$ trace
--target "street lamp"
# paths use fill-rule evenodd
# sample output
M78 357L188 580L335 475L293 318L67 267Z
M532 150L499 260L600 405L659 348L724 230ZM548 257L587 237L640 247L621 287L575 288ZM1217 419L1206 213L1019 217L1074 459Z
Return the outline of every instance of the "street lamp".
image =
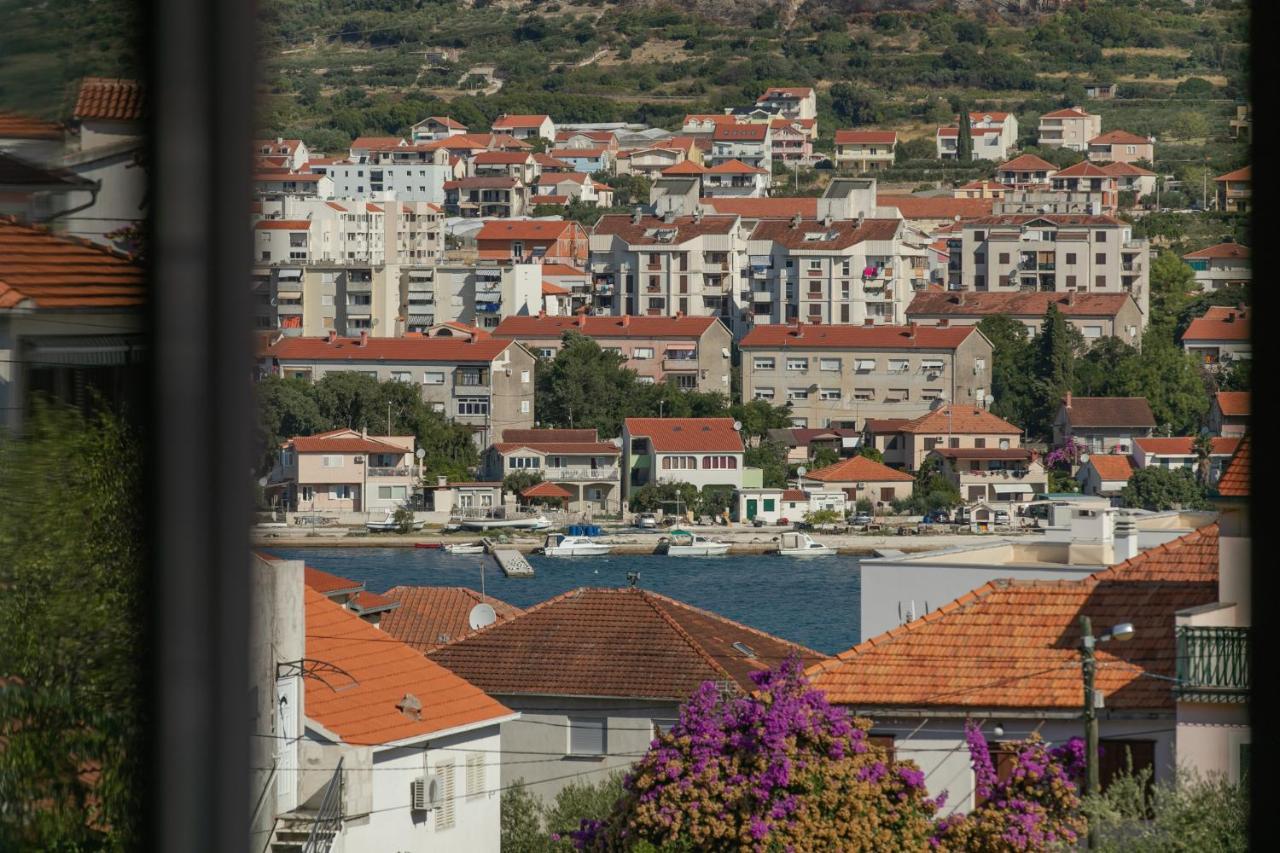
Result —
M1084 684L1084 706L1083 710L1086 747L1086 794L1097 794L1099 790L1098 743L1098 730L1096 710L1103 706L1101 694L1095 690L1096 663L1095 648L1097 643L1113 640L1126 641L1132 638L1136 632L1132 623L1125 622L1115 625L1110 632L1097 637L1093 637L1091 621L1088 616L1080 615L1082 664Z

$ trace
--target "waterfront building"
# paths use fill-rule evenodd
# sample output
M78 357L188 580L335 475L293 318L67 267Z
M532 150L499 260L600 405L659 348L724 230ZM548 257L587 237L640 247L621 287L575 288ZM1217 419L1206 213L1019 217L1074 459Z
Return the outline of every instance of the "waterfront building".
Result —
M751 469L752 476L747 476L744 461L745 449L742 438L731 418L626 418L623 424L622 442L623 454L623 494L626 498L635 490L649 484L688 483L702 489L712 488L731 491L746 486L758 486L759 469Z
M482 460L483 472L489 479L499 480L519 470L541 475L543 481L564 488L569 494L566 509L572 512L589 512L617 514L621 512L620 448L617 444L601 440L595 429L506 429L496 442L487 449Z
M300 436L289 439L281 449L266 486L266 495L288 511L345 514L361 514L390 512L408 505L418 473L415 457L416 441L414 436L369 436L367 430L339 429L311 436Z
M834 464L810 471L798 477L797 483L802 490L816 483L821 488L843 492L847 497L847 502L851 507L861 500L869 500L874 507L884 510L894 501L911 497L915 480L913 476L864 456L857 455Z

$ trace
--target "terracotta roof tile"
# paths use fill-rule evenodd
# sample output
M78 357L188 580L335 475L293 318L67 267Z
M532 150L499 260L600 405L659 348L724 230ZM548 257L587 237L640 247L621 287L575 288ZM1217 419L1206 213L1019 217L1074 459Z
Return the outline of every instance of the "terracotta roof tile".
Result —
M473 685L403 643L392 641L388 635L313 589L305 589L306 657L333 665L351 678L334 675L335 682L328 684L317 679L304 679L307 717L350 743L375 745L428 736L433 733L507 718L512 712ZM410 693L423 703L418 720L396 707Z
M127 121L135 121L143 118L146 106L145 92L137 80L94 77L87 77L82 80L73 114L76 119L89 119Z
M678 216L669 224L662 217L642 216L638 223L633 222L630 214L607 214L599 219L592 231L593 235L614 235L632 245L679 245L704 235L725 235L731 233L738 223L738 216L713 215L703 216L699 220L692 216ZM676 232L670 239L658 240L658 232Z
M1154 416L1145 397L1073 397L1067 412L1068 423L1076 427L1152 427L1156 425Z
M1100 648L1097 686L1106 696L1107 707L1118 710L1172 710L1174 701L1169 681L1175 674L1174 612L1217 600L1218 526L1210 525L1080 581L993 581L917 620L869 640L831 660L809 668L810 678L833 702L860 707L981 708L1076 710L1080 702L1079 615L1089 615L1097 627L1130 620L1137 630L1132 641Z
M1191 322L1182 337L1183 342L1192 341L1250 341L1251 322L1251 312L1247 309L1243 310L1229 306L1211 306L1202 317L1197 318Z
M1092 465L1102 481L1128 481L1134 471L1128 456L1120 454L1091 454L1087 464Z
M258 230L300 230L305 231L309 229L312 223L312 220L287 220L265 219L254 223L254 228Z
M290 438L287 444L300 453L388 453L403 454L412 453L414 449L400 446L374 438L344 437L307 436Z
M731 159L713 166L706 170L708 174L768 174L767 170L757 167L751 166L737 159Z
M145 278L141 266L124 255L86 241L54 235L43 229L18 225L10 218L0 216L0 310L11 309L26 303L45 309L81 309L137 307L145 302Z
M707 173L708 169L699 163L691 160L684 160L661 171L661 175L668 176L693 175L701 175Z
M1241 440L1235 454L1225 468L1216 485L1217 495L1227 497L1248 497L1251 493L1251 466L1250 462L1251 454L1251 441L1250 436L1246 434Z
M287 361L346 361L383 360L390 362L490 362L511 345L511 340L478 340L468 341L446 338L369 338L366 345L361 346L359 339L338 337L333 344L325 338L285 337L265 351L264 356Z
M0 138L9 139L44 140L59 140L63 138L64 128L62 124L16 113L0 112Z
M387 591L386 598L400 602L400 607L382 618L379 627L388 635L423 653L428 652L477 633L469 627L469 614L477 604L486 603L493 607L500 623L523 613L519 608L464 587L426 587L396 586Z
M1246 182L1251 181L1251 166L1246 166L1217 177L1216 176L1215 181L1222 182L1230 181L1237 182Z
M1050 303L1056 304L1063 316L1102 317L1113 317L1133 299L1128 293L1059 293L1038 291L1034 292L925 292L915 294L907 310L907 319L914 319L923 316L982 316L1001 314L1017 317L1043 317Z
M800 489L787 489L782 492L781 500L788 502L808 502L809 498L807 493Z
M507 441L497 442L492 445L499 453L507 453L522 449L528 449L547 454L574 455L617 455L622 452L618 446L608 442L593 441L587 442L560 442L541 440L531 441Z
M319 570L309 566L304 566L304 581L306 586L329 597L352 594L364 589L364 583Z
M1013 435L1021 435L1022 429L986 410L972 406L949 404L908 421L900 426L900 431L910 433L1006 434Z
M1195 437L1186 436L1182 437L1142 437L1134 439L1134 444L1148 454L1186 456L1195 455ZM1230 456L1235 453L1240 442L1239 437L1212 437L1211 442L1211 456Z
M1088 144L1092 145L1097 144L1141 144L1143 145L1152 144L1151 139L1123 130L1114 130L1102 134L1089 140Z
M1025 154L999 165L996 169L997 173L1004 172L1037 172L1041 171L1056 172L1057 166L1035 155Z
M700 200L701 205L711 209L720 214L728 214L740 216L746 219L789 219L798 214L807 219L814 219L817 214L817 198L813 197L735 198L729 197L707 197Z
M1102 170L1109 175L1118 176L1155 176L1155 172L1139 167L1131 163L1117 162L1113 162L1102 166Z
M1074 108L1067 108L1043 114L1042 118L1083 118L1090 117L1090 114Z
M516 340L539 338L559 339L565 331L576 331L588 337L667 338L698 338L717 321L715 317L613 316L588 316L584 315L562 316L528 316L507 316L492 332L495 337Z
M913 481L914 477L902 471L890 467L863 456L855 456L805 474L802 479L826 482L900 482Z
M684 700L705 681L728 681L744 692L755 689L748 674L775 665L792 653L811 663L826 659L821 654L647 590L579 588L537 605L518 617L497 624L476 635L429 653L432 659L497 695L524 694L627 697ZM754 656L749 657L732 644L743 643Z
M386 596L366 590L362 590L352 595L346 603L346 607L361 616L376 613L386 613L397 609L400 605L398 601L391 599Z
M527 152L521 151L494 150L478 152L473 159L474 165L508 165L517 164L522 165L530 162L531 155Z
M715 125L711 138L715 141L762 142L767 138L769 130L768 125L763 123L746 123L733 125L723 124Z
M790 249L835 250L844 249L868 241L890 241L898 234L902 224L900 220L892 219L834 220L828 226L819 220L802 220L796 225L793 220L770 220L761 220L753 229L750 239L760 241L769 241Z
M541 286L541 292L543 296L559 296L568 295L572 292L568 289L544 280Z
M562 487L550 482L544 481L528 487L521 492L521 496L527 498L535 497L564 499L568 499L573 497L572 493Z
M492 127L495 131L500 128L537 128L550 117L542 114L517 114L509 115L505 114L494 120Z
M897 143L897 131L859 130L836 130L834 139L834 143L838 145L863 144L876 144L885 145Z
M1097 165L1086 160L1075 164L1059 171L1054 177L1058 178L1081 177L1111 177L1113 176Z
M742 453L744 448L741 436L734 428L733 418L627 418L624 422L628 434L632 437L647 436L656 452L676 452L681 451Z
M805 324L795 325L755 325L740 343L740 348L851 349L954 349L972 334L980 334L974 326L937 327L933 326L915 326L913 332L909 326L868 326Z
M1220 391L1215 394L1215 399L1222 415L1229 417L1248 417L1251 410L1251 394L1247 391Z
M1249 249L1245 245L1234 243L1221 243L1182 255L1183 259L1244 259L1249 257Z
M957 216L966 219L990 216L995 203L995 199L961 199L946 197L924 197L878 194L876 204L880 207L896 207L905 219L951 219Z
M476 241L503 240L554 240L581 228L576 222L561 220L487 220L476 235Z

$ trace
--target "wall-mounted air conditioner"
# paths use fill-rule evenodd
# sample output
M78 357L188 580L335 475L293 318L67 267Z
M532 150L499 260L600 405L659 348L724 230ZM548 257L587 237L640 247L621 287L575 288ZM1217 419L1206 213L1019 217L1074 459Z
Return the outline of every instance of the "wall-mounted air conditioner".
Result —
M438 777L434 774L416 779L411 782L411 810L421 812L437 809L440 805L440 789Z

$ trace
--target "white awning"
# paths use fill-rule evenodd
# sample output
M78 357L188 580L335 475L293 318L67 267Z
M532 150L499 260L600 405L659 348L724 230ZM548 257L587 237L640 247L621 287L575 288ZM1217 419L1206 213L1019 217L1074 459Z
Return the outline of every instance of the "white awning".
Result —
M277 271L277 279L302 279L302 269L292 269L294 268L284 269L282 268Z
M1033 487L1027 484L992 484L996 494L1012 494L1033 493Z
M874 370L876 363L874 360L857 360L855 369L860 370Z
M116 366L139 363L143 360L147 346L144 338L139 335L122 335L80 336L69 335L65 336L41 336L24 339L23 357L32 368L59 366Z

